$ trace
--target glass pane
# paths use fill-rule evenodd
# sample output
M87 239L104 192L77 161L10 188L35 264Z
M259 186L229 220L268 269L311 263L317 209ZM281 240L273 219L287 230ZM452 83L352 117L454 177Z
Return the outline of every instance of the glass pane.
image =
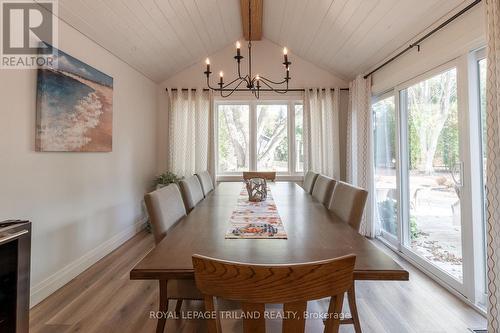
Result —
M483 192L483 257L485 260L481 268L483 271L483 292L487 294L487 275L486 264L487 260L486 241L486 219L487 215L486 198L486 180L487 172L486 174L487 158L487 142L486 109L486 70L487 60L483 59L478 62L479 76L479 89L481 120L482 144L482 152L483 172L482 176Z
M395 98L392 96L377 102L372 105L374 122L374 151L376 200L377 204L379 222L382 229L393 236L397 237L397 213L398 195L396 173L396 125Z
M295 104L295 138L296 144L295 142L296 152L296 172L304 172L304 157L303 134L303 104Z
M256 138L257 148L257 170L268 171L288 171L288 150L287 127L287 105L257 105L257 134Z
M462 282L462 259L460 206L459 137L457 102L457 77L456 68L448 71L412 86L407 89L409 156L409 195L410 219L409 223L411 248L414 252L458 280Z
M218 105L218 167L219 173L249 170L249 105Z

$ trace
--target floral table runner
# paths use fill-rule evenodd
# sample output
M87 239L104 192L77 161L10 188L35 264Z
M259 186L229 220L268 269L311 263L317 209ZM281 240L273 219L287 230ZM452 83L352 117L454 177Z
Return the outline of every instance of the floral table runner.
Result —
M257 239L288 239L280 217L270 189L268 189L267 200L260 202L253 202L249 201L247 192L244 186L239 195L236 206L230 218L230 225L226 233L225 238L232 239L246 238Z

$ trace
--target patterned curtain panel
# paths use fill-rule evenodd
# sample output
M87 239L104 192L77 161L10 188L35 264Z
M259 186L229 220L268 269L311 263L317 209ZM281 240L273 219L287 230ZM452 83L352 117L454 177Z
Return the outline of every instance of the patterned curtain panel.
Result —
M488 316L488 332L493 333L500 333L499 303L500 297L500 0L487 0L485 6L486 10L488 47L487 56L487 91L486 95L487 101L487 181L487 238L489 307Z
M359 75L355 80L350 83L349 110L347 120L347 141L346 164L346 171L347 181L352 184L366 189L369 193L363 217L360 228L360 233L369 237L374 237L378 230L374 216L373 207L374 193L373 170L373 134L371 104L371 78L365 79Z
M168 90L169 98L168 113L169 135L168 170L183 176L189 176L199 171L208 170L214 178L215 161L214 154L214 122L212 96L211 92L200 89L191 89L184 91L178 89L176 90Z
M336 179L340 178L339 145L339 110L340 106L339 93L340 89L335 89L332 93L331 89L306 89L304 97L304 118L303 122L304 128L304 141L305 171L311 170Z

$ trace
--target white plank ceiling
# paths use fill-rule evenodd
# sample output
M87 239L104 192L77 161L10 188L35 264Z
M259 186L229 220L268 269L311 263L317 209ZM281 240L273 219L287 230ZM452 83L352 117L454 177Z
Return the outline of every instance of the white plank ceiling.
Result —
M59 17L156 82L160 82L183 69L241 38L242 34L239 0L59 0ZM263 21L263 31L264 37L279 45L285 45L295 54L345 79L349 79L377 64L415 36L452 11L465 6L471 0L264 0Z

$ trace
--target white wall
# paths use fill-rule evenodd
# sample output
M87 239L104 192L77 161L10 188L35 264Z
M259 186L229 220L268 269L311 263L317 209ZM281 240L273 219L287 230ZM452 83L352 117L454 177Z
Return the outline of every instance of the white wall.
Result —
M168 148L167 117L166 113L167 107L167 94L164 88L206 88L206 78L203 73L206 67L204 58L199 63L187 68L167 79L159 85L159 106L160 110L158 128L158 171L166 170ZM289 59L292 63L290 73L291 79L289 88L348 88L348 82L313 64L289 52ZM282 48L268 40L264 40L252 42L253 67L252 72L256 74L260 73L273 80L277 81L283 79L284 73ZM223 70L226 80L233 78L237 75L235 56L236 52L235 45L232 44L214 54L209 55L212 73L211 84L215 86L219 79L219 71ZM240 40L242 47L242 56L247 57L246 41ZM246 58L242 62L241 70L244 75L248 73ZM243 93L238 95L243 98L254 99L252 95ZM279 94L277 98L284 98Z
M151 185L152 178L156 172L156 145L157 85L61 21L59 27L59 49L114 77L113 124L113 153L42 153L34 151L36 83L36 70L0 70L0 220L13 218L28 219L33 222L31 283L32 287L32 304L37 303L134 234L144 216L141 205L143 194Z
M483 1L481 3L429 38L422 43L420 52L415 48L374 74L372 78L372 91L374 95L382 93L395 86L443 64L479 47L485 45L485 23Z

